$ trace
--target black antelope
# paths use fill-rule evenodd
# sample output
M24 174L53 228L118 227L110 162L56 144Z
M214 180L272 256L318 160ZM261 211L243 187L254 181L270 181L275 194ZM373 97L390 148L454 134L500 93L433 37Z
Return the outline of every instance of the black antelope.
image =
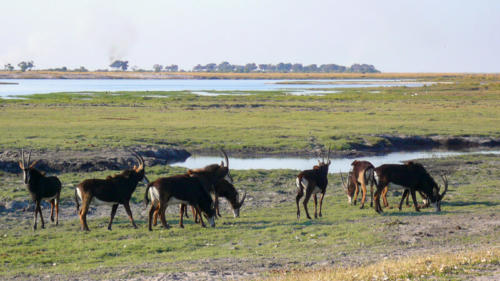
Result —
M143 158L133 151L132 153L139 162L139 167L135 166L131 169L124 170L122 173L107 177L106 179L87 179L80 183L75 190L75 199L77 210L79 213L82 230L90 231L87 224L86 217L91 202L94 197L103 203L112 205L110 220L108 226L108 230L111 230L112 223L119 204L123 205L134 228L137 228L133 218L129 203L132 195L140 181L148 182L145 173L145 166ZM82 207L79 211L79 198L82 203Z
M416 191L421 191L433 206L436 212L439 212L442 200L447 192L448 186L448 181L446 176L441 176L444 184L444 190L442 194L438 194L440 189L438 185L421 164L410 161L404 164L387 164L376 167L374 176L377 189L374 196L375 200L375 210L379 213L383 212L380 203L380 198L382 191L386 188L393 188L408 189L410 194L411 194L416 212L420 210L416 199Z
M21 151L22 161L19 161L19 166L23 171L24 182L35 204L34 215L34 222L33 229L36 230L37 226L37 214L40 213L41 229L45 228L43 217L40 204L42 200L46 200L50 202L51 206L51 213L50 217L52 222L54 222L54 208L56 213L56 225L58 225L59 204L61 188L62 186L60 181L57 177L53 176L48 177L43 173L34 168L38 160L30 164L31 152L30 150L27 163L25 161L24 154L24 150Z
M301 172L297 175L296 181L297 189L296 201L297 209L297 218L300 218L300 211L299 202L305 192L305 197L303 201L303 205L308 219L311 219L307 207L308 202L313 195L315 208L314 217L316 218L318 217L317 208L317 193L321 193L321 196L319 206L319 217L323 216L322 215L322 204L328 183L328 179L327 178L329 166L331 162L329 158L330 153L330 149L329 147L326 163L324 157L322 161L318 160L318 165L314 166L312 170L305 170Z
M227 155L225 151L221 149L225 162L221 160L221 164L214 164L208 165L203 168L193 169L189 169L187 172L188 175L199 178L202 184L207 191L214 196L215 206L217 211L219 207L219 195L215 187L219 181L225 178L228 182L232 184L233 180L229 168L229 160ZM202 220L201 216L197 216L195 213L195 221L198 222L198 217ZM186 206L180 207L186 209Z
M340 172L341 180L342 180L343 188L346 193L348 197L348 201L352 206L352 198L354 195L356 188L354 182L357 179L353 175L353 171L349 171L347 178L347 183L344 179L342 172ZM402 208L402 204L406 198L406 205L409 206L409 189L405 189L398 207L401 212ZM381 195L384 207L389 207L389 205L386 197L388 190L387 186L382 192ZM429 205L428 201L423 193L419 191L420 194L424 201L422 205L419 205L420 208L425 208ZM360 185L359 181L357 184Z
M221 179L215 186L215 190L216 198L215 202L219 202L217 197L223 197L228 201L232 208L234 217L239 217L240 213L240 209L244 202L246 197L246 191L243 196L240 202L239 198L239 194L238 192L232 183L225 179ZM216 204L216 212L219 217L221 217L218 204Z
M199 178L184 174L156 179L155 181L148 184L144 197L147 206L149 202L148 195L151 199L151 206L148 218L148 229L152 231L153 218L159 215L164 228L170 228L165 218L165 211L169 205L182 204L180 211L180 220L179 225L183 228L183 219L184 209L186 205L191 205L199 212L203 212L211 226L215 228L215 210L213 201L209 193L205 188Z

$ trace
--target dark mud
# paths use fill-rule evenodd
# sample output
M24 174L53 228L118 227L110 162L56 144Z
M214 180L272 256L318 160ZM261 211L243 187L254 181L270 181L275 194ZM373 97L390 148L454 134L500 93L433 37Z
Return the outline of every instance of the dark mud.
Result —
M86 172L109 170L121 170L137 164L137 161L130 151L126 149L102 149L104 150L82 151L32 151L31 161L39 160L36 165L36 168L51 173ZM191 154L183 149L161 148L146 148L134 148L133 150L143 156L147 166L162 165L169 164L175 162L184 162ZM20 162L21 152L12 150L0 151L0 170L13 173L19 172L18 160Z

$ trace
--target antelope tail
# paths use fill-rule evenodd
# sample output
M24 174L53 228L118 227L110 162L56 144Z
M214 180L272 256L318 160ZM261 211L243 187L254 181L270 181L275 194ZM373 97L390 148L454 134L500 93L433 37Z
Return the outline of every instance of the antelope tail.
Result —
M76 210L78 213L79 209L79 204L78 195L77 193L78 187L76 187L74 193L74 198L76 205Z
M144 196L145 206L147 207L149 203L148 193L150 188L153 184L155 182L151 182L147 184L147 186Z

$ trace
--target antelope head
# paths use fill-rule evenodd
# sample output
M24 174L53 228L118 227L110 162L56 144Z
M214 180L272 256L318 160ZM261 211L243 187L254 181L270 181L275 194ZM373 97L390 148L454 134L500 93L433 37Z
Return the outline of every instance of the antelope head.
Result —
M439 189L438 189L436 201L432 203L436 212L440 212L441 210L441 203L448 189L448 180L446 176L447 175L440 175L443 181L444 186L444 190L440 195L439 193Z
M28 160L29 161L25 162L24 151L22 148L21 153L21 157L22 163L20 160L19 162L19 166L23 171L23 176L24 182L25 184L29 184L31 179L31 169L35 166L38 161L39 160L37 160L30 164L31 152L31 150L28 155Z
M146 184L150 183L145 174L145 166L144 159L139 154L134 151L130 150L130 151L134 157L135 157L139 164L138 166L136 165L133 166L133 170L135 173L137 177L138 182L139 181L143 180L142 181Z
M352 204L352 199L354 195L354 189L350 188L352 172L349 172L348 176L347 181L344 180L342 172L340 170L340 175L341 177L343 190L344 190L347 196L349 205L350 204Z
M240 209L244 202L246 197L247 193L245 192L241 200L241 201L238 202L233 206L233 214L235 218L240 216ZM238 195L237 197L237 201L238 201Z

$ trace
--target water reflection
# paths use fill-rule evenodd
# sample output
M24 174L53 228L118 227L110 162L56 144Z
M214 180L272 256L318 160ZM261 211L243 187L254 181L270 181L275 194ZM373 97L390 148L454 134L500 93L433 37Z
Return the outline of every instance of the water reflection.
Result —
M236 158L230 157L230 168L237 170L263 169L267 170L274 169L293 169L297 170L310 169L313 165L317 164L318 158L305 158L293 157L279 158L275 157L253 158ZM355 159L370 161L373 165L378 166L383 164L398 163L409 160L423 158L439 158L459 155L472 154L500 154L500 151L479 151L471 152L449 151L419 151L415 152L396 152L381 156L360 157ZM178 166L190 168L200 168L213 163L220 163L222 157L198 156L192 156L184 162L172 164ZM333 158L330 167L330 173L337 173L339 170L346 171L350 169L350 165L355 158Z

